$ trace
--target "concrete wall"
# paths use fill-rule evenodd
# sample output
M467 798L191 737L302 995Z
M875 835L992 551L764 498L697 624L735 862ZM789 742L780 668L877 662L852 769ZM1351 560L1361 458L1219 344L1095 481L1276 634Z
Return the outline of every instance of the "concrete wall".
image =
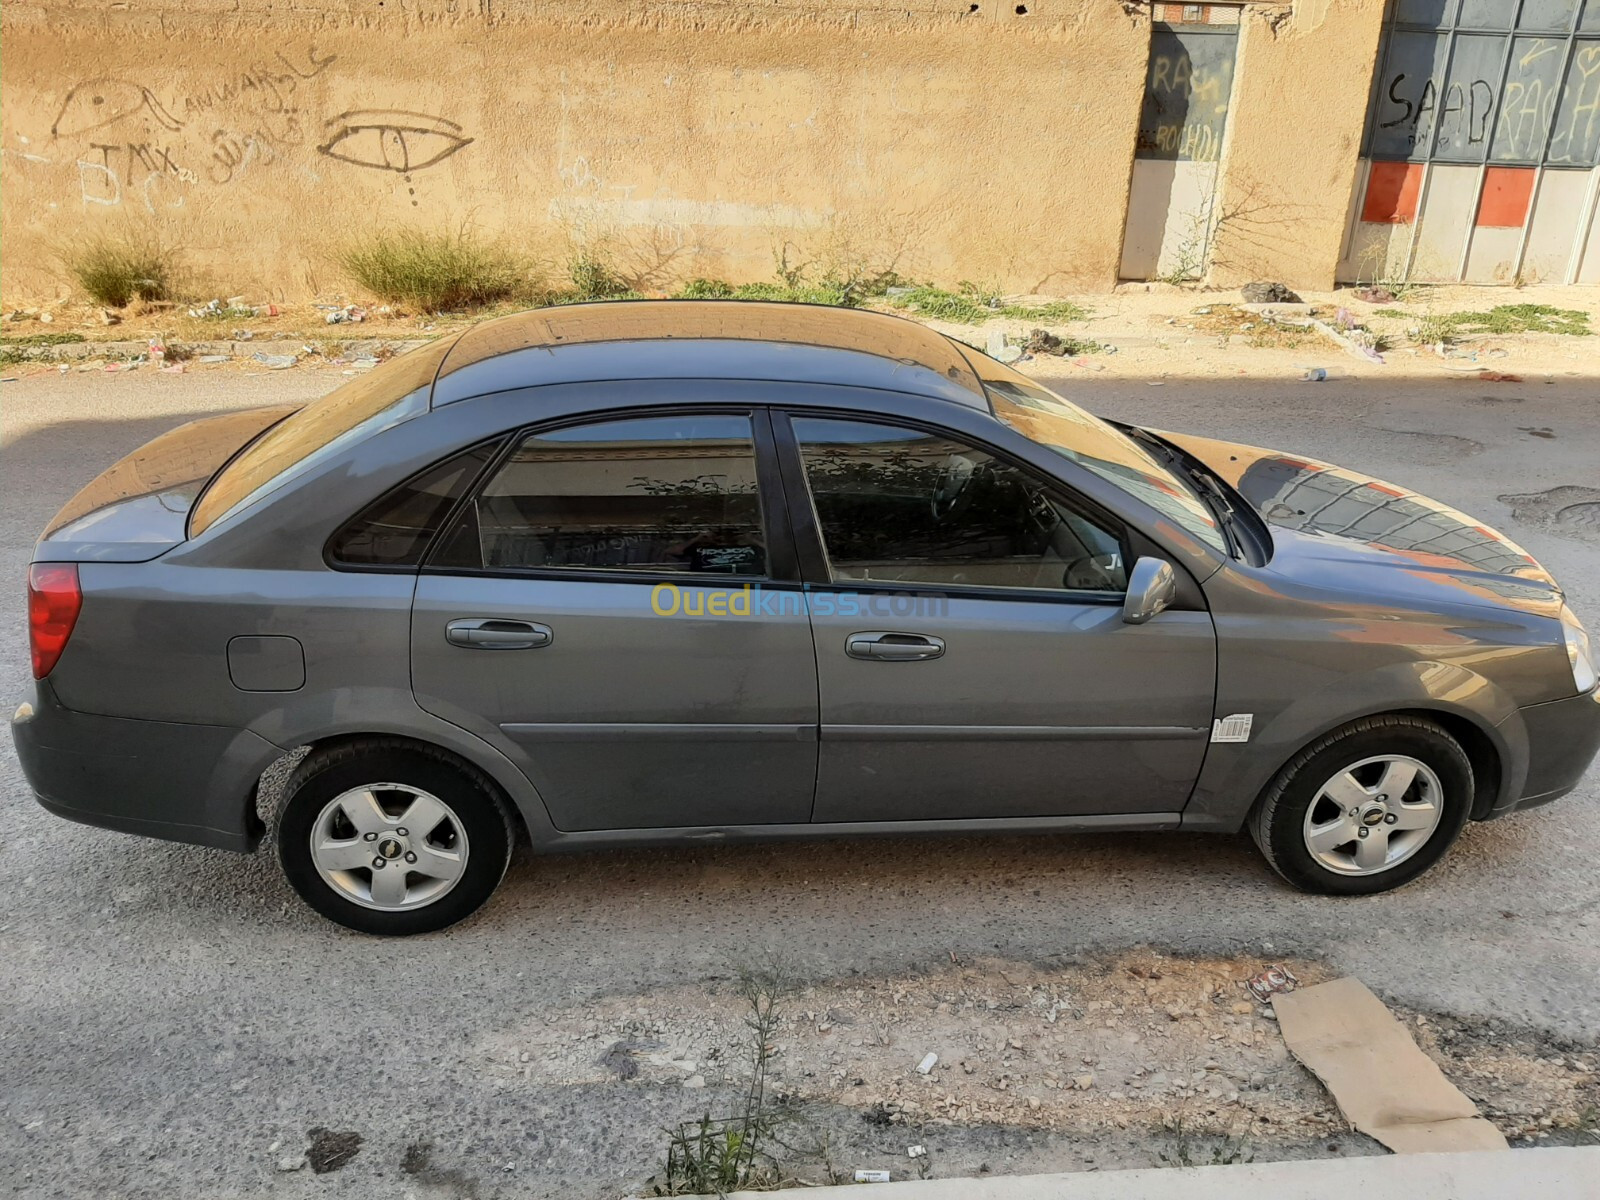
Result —
M467 0L314 0L289 7L264 0L134 0L130 3L7 3L3 9L4 291L52 290L55 245L122 222L159 226L227 291L277 287L291 296L337 285L322 252L355 230L393 221L446 229L467 221L559 258L567 240L608 242L633 271L770 279L775 248L792 241L792 258L857 254L924 275L1002 280L1007 287L1105 288L1114 280L1148 24L1114 0L1031 0L1029 13L970 14L971 0L828 3L471 3Z
M756 0L745 3L612 0L9 0L0 11L4 104L0 119L0 285L8 299L54 296L64 288L59 251L101 230L148 230L180 249L201 291L299 299L344 288L330 254L358 231L396 223L443 231L469 224L559 264L574 246L600 246L647 287L697 275L766 280L785 245L790 262L883 266L948 283L967 278L1021 291L1099 290L1116 282L1150 27L1149 8L1132 0ZM1270 215L1250 236L1224 226L1227 270L1324 287L1338 256L1382 0L1305 0L1285 30L1250 21L1224 168L1229 195L1264 194Z
M1244 15L1211 262L1211 279L1223 285L1265 278L1283 279L1303 288L1326 289L1332 287L1358 175L1360 149L1384 6L1371 0L1300 0L1292 10L1250 9Z

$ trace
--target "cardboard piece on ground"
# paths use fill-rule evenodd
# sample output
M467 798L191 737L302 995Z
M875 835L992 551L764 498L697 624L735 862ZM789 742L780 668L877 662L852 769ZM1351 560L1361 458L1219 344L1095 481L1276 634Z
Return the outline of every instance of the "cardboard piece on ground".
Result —
M1363 983L1351 977L1272 997L1282 1033L1291 1052L1325 1084L1352 1125L1397 1153L1469 1151L1509 1148L1502 1134L1479 1114L1472 1100L1449 1082L1384 1005Z

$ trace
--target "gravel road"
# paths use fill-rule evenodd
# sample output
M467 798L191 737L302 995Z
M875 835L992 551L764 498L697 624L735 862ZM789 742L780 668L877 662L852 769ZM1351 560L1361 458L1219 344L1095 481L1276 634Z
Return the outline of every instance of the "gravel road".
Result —
M1170 954L1292 956L1351 974L1408 1008L1582 1041L1600 1029L1600 773L1563 802L1511 821L1471 828L1442 867L1398 894L1338 902L1293 894L1265 869L1246 839L1172 834L894 841L597 853L575 858L520 858L487 910L452 932L396 943L360 938L318 919L295 900L266 853L251 858L128 837L60 822L33 804L7 740L0 757L0 1179L18 1195L186 1196L299 1195L600 1197L642 1186L661 1156L659 1128L717 1093L604 1080L566 1083L483 1066L547 1012L599 1001L647 1012L651 995L706 986L755 949L784 953L809 983L908 975L979 955L1029 962L1149 946ZM1101 415L1304 452L1413 486L1507 530L1563 579L1581 616L1600 631L1600 423L1594 378L1527 376L1525 384L1406 375L1311 384L1237 378L1147 380L1081 372L1052 381ZM4 383L0 587L0 679L15 702L29 694L21 581L34 534L79 484L139 443L192 416L315 396L342 380L331 368L249 375L223 368L171 375L44 374ZM981 1151L996 1171L1060 1162L1060 1140L991 1132ZM359 1150L329 1177L295 1166L314 1128L361 1134ZM1025 363L1044 379L1072 368Z

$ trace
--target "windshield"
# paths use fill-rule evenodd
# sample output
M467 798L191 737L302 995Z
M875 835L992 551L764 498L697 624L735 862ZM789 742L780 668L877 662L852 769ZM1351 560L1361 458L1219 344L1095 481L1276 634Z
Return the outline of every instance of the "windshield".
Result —
M212 481L202 495L190 521L190 537L197 536L216 521L278 489L342 447L427 410L434 376L455 339L444 338L412 351L359 376L274 425L236 456Z
M1186 532L1222 553L1229 553L1228 541L1208 505L1186 480L1169 470L1146 448L1104 422L998 362L981 355L972 355L973 365L987 389L994 414L1016 431L1078 464L1139 499L1182 527Z

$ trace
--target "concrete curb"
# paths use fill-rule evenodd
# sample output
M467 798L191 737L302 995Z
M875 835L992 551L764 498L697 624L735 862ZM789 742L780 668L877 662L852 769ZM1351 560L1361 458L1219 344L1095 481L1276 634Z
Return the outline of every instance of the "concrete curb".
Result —
M1257 1196L1281 1200L1340 1200L1359 1195L1364 1200L1507 1200L1512 1197L1536 1197L1540 1200L1595 1200L1600 1169L1600 1146L1468 1153L1396 1155L1219 1166L1024 1176L947 1179L805 1189L803 1195L834 1200L847 1196L857 1200L1245 1200ZM757 1200L773 1193L737 1192L728 1200Z

